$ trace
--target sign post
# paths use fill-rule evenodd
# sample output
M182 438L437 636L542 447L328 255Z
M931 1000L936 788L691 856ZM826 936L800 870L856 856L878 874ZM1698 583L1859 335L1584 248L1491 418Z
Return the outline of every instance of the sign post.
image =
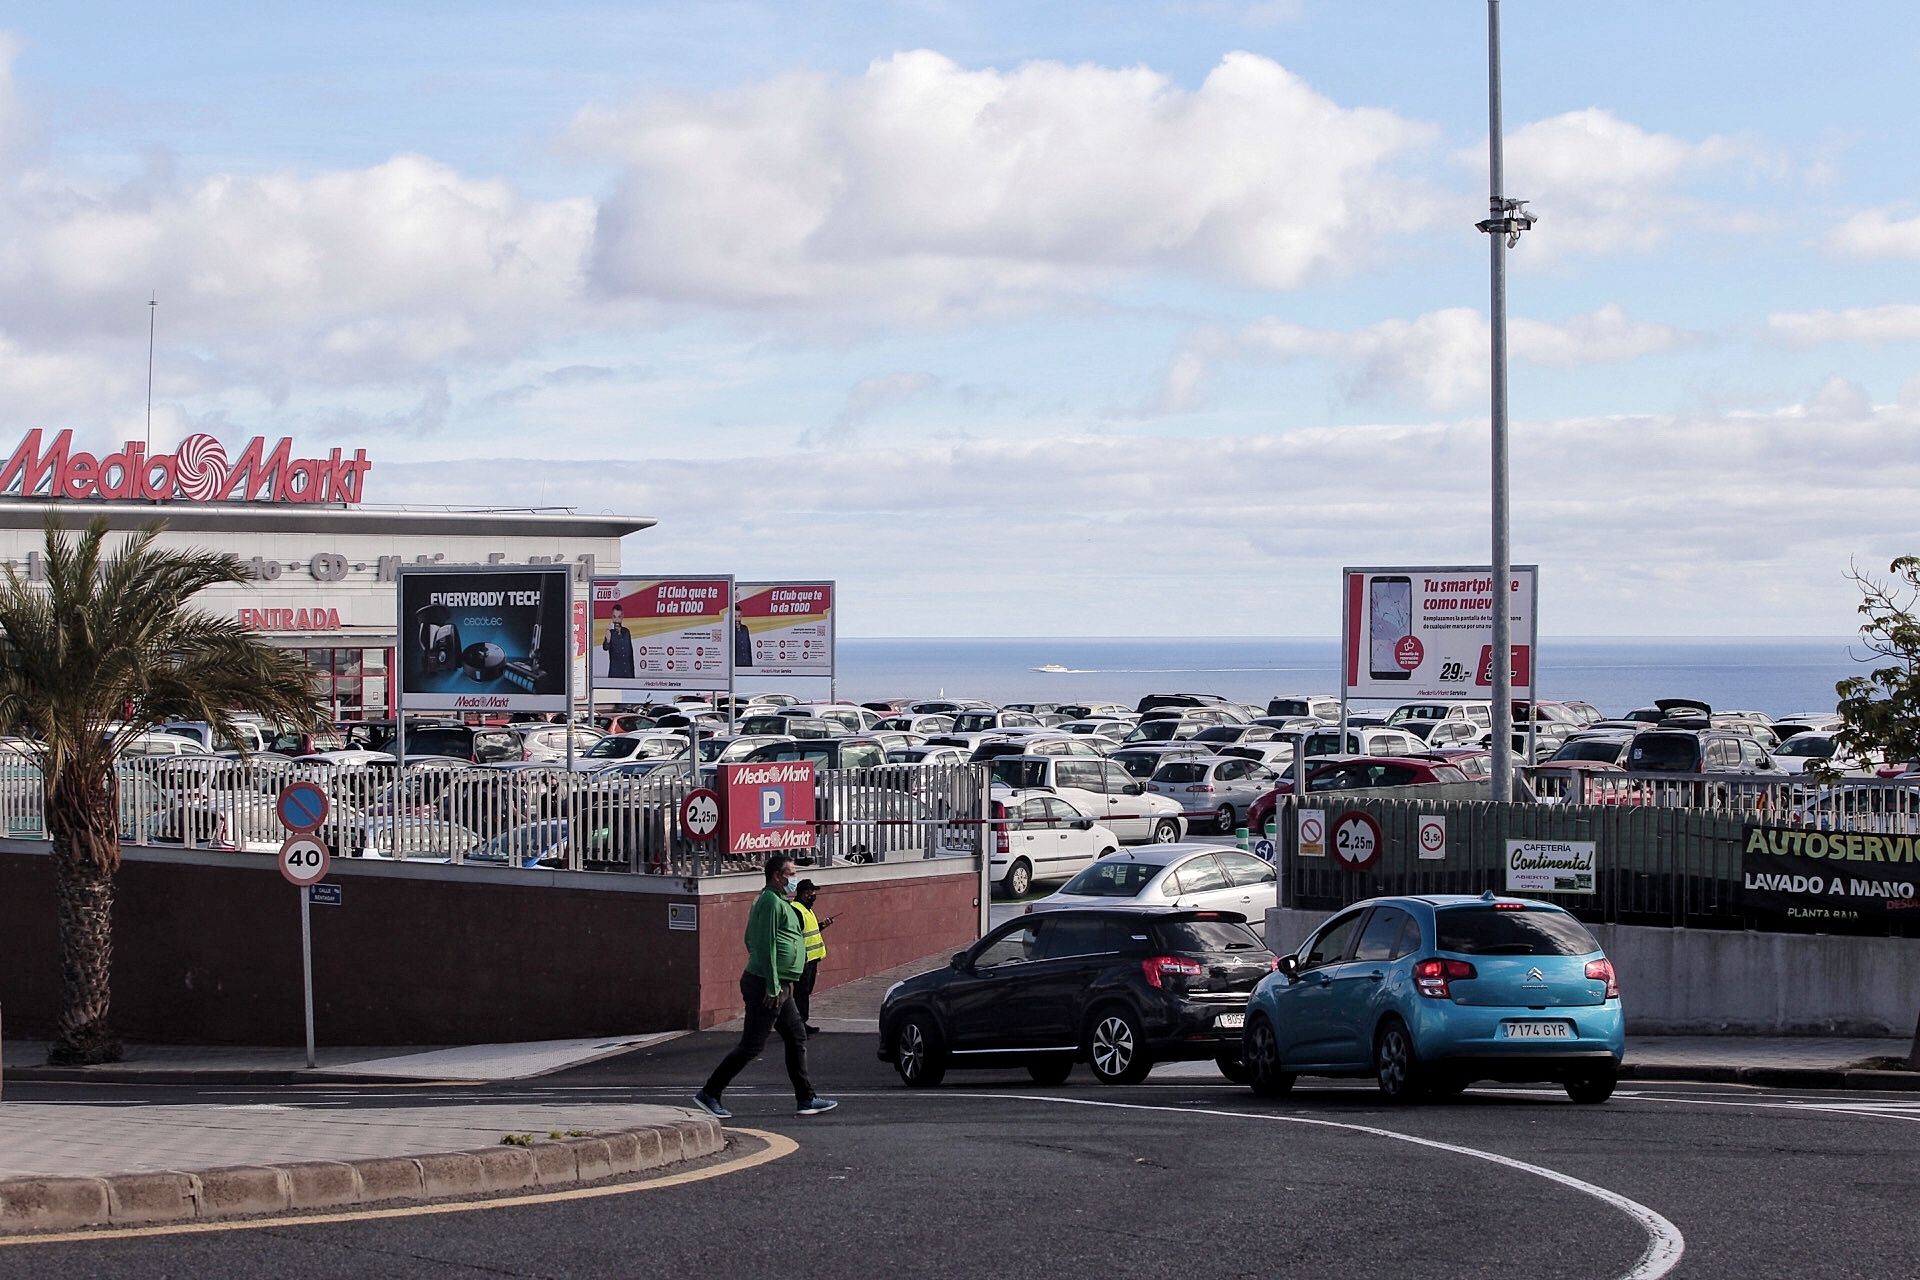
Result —
M309 1069L316 1067L309 889L324 880L330 869L330 852L324 843L310 834L325 822L331 804L324 790L310 782L295 782L284 788L275 806L281 820L293 833L283 843L278 854L278 866L283 878L296 887L299 895L306 1064Z

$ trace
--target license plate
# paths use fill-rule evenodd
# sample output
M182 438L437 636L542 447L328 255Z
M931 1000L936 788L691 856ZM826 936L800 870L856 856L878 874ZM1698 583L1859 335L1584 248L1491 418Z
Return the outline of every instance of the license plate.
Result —
M1244 1028L1244 1013L1235 1013L1225 1013L1218 1015L1215 1024L1217 1028L1235 1029Z
M1506 1039L1573 1039L1572 1024L1562 1021L1511 1021L1503 1024L1503 1032Z

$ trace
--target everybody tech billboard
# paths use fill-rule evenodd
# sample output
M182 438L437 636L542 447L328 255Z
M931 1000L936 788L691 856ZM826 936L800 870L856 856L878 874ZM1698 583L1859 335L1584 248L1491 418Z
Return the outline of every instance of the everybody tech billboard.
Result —
M459 567L409 566L398 571L400 706L403 710L489 711L566 711L570 704L570 570L564 567L514 566Z

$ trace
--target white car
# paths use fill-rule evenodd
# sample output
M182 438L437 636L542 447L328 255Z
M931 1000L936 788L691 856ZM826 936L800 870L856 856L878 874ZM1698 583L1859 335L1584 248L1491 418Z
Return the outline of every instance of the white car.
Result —
M597 741L583 753L575 756L574 769L590 771L613 763L633 760L678 758L689 753L689 737L684 731L654 729L611 735Z
M1115 832L1123 843L1143 842L1173 843L1187 832L1179 804L1148 792L1146 785L1113 760L1062 756L1019 756L995 758L988 766L995 780L1012 789L1051 790L1084 814Z
M1807 731L1794 734L1771 749L1770 753L1776 765L1789 774L1802 774L1811 766L1831 762L1844 774L1870 774L1883 760L1871 757L1864 760L1850 759L1837 754L1834 734L1826 732Z
M1009 898L1023 896L1035 880L1064 880L1119 849L1119 839L1112 830L1094 821L1053 792L995 787L992 794L993 850L990 863L992 876Z
M1172 908L1232 911L1245 916L1250 927L1264 936L1264 912L1277 902L1275 867L1252 855L1206 844L1174 843L1121 852L1103 858L1073 877L1059 891L1028 906L1029 912L1095 908Z

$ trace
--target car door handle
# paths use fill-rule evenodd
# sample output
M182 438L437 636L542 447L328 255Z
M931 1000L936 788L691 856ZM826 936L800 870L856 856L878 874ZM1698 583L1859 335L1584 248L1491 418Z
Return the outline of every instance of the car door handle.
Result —
M1385 974L1381 971L1377 970L1366 975L1368 980L1377 982L1383 980Z
M1315 975L1314 979L1315 985L1322 987L1326 987L1331 985L1331 977L1323 973Z

